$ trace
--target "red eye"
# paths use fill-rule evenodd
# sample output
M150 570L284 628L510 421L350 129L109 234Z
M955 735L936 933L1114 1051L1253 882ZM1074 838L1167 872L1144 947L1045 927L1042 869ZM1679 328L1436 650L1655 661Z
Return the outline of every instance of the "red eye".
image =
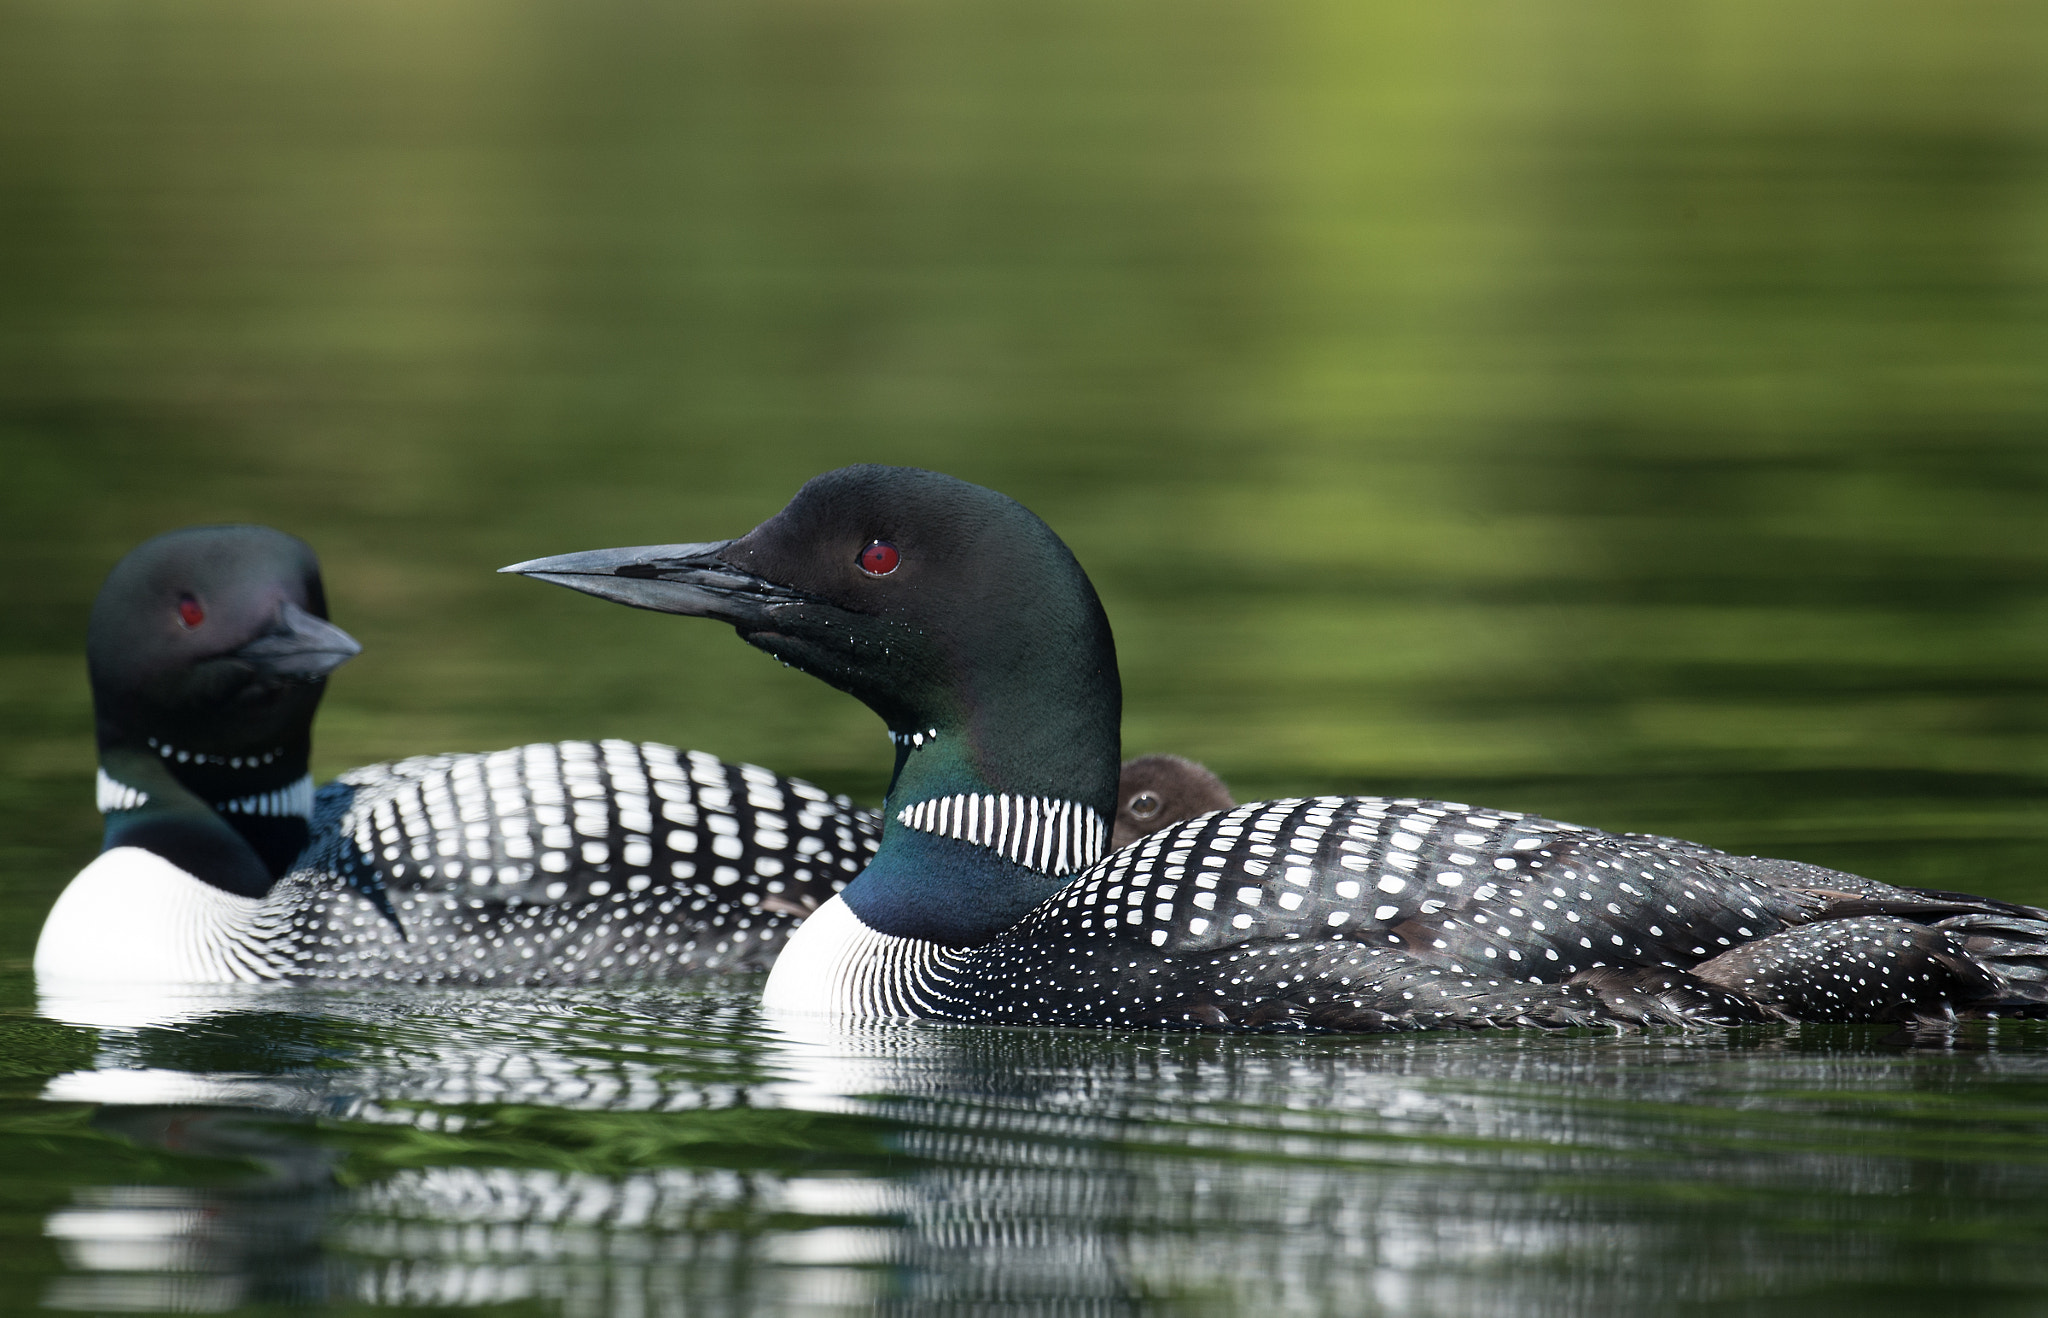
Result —
M884 541L876 541L869 544L860 554L858 564L863 571L873 576L884 576L894 571L900 563L900 555L895 546Z
M188 629L195 628L205 621L205 611L196 599L188 595L180 598L178 605L178 614L182 625Z

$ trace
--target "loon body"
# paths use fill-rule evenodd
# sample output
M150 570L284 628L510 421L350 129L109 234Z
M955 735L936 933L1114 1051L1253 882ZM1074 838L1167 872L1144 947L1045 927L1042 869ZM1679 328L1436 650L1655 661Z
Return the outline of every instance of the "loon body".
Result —
M1899 1020L1964 1012L2036 1012L2048 1007L2048 912L1964 895L1904 889L1795 862L1735 856L1674 839L1604 832L1508 812L1426 800L1336 797L1254 803L1184 821L1111 855L1121 695L1110 628L1085 572L1042 521L1003 496L933 472L860 466L813 479L781 513L737 540L568 554L505 568L637 607L728 621L746 641L864 701L888 723L896 753L880 847L859 877L803 924L776 960L763 1000L791 1010L976 1022L1218 1029L1375 1031L1443 1026Z
M261 939L279 978L374 979L412 983L515 984L596 982L707 970L765 970L791 930L855 876L877 845L880 829L872 814L803 781L661 744L611 740L531 744L491 753L431 756L351 770L322 792L313 843L267 897Z
M112 572L95 606L89 650L101 752L96 795L106 821L104 851L69 884L44 924L34 963L43 978L187 983L334 979L477 984L583 982L717 969L767 970L790 931L861 871L880 841L880 817L803 781L666 745L623 741L538 743L491 753L435 755L353 769L316 791L308 769L312 723L326 676L360 648L328 620L317 560L303 542L260 526L177 531L139 546ZM1195 798L1177 785L1207 773L1193 765L1144 777L1145 826L1156 829L1197 812Z

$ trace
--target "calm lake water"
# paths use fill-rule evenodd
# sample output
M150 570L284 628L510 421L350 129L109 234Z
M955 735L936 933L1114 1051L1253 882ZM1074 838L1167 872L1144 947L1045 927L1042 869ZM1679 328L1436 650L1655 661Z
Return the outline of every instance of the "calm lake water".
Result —
M2048 1306L2048 1024L1990 1023L1942 1040L1840 1026L1695 1035L1249 1039L904 1026L830 1030L763 1018L748 979L521 994L287 992L146 1002L39 1001L27 963L43 910L97 845L83 619L101 575L136 540L193 521L258 520L302 534L322 553L335 618L367 647L331 684L315 768L561 737L648 737L764 764L876 802L890 757L872 714L705 624L633 612L491 573L544 552L735 535L774 511L808 475L854 460L934 466L1017 495L1075 546L1118 628L1128 748L1204 758L1246 799L1311 790L1441 795L2032 902L2048 902L2048 13L2017 4L1364 7L1347 3L769 3L0 0L0 921L0 1305L92 1312L800 1313L1509 1315L2038 1313Z

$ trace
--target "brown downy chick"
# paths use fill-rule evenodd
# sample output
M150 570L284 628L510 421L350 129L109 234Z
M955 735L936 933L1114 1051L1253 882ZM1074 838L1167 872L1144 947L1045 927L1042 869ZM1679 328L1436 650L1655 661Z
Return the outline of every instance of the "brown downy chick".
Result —
M1205 766L1173 754L1153 754L1128 760L1122 764L1111 844L1117 850L1168 826L1204 813L1231 808L1236 804L1225 784Z

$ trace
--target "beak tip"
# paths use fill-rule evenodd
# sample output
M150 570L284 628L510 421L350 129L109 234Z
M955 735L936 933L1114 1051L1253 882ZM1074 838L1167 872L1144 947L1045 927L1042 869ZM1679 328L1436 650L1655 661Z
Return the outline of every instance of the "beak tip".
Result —
M717 556L731 541L635 546L570 553L524 561L498 569L501 574L518 575L633 607L683 615L725 618L726 612L745 596L745 586L767 584L740 580L741 574Z
M290 682L323 680L331 671L362 653L363 644L331 622L288 602L282 605L272 628L232 653L270 677Z

